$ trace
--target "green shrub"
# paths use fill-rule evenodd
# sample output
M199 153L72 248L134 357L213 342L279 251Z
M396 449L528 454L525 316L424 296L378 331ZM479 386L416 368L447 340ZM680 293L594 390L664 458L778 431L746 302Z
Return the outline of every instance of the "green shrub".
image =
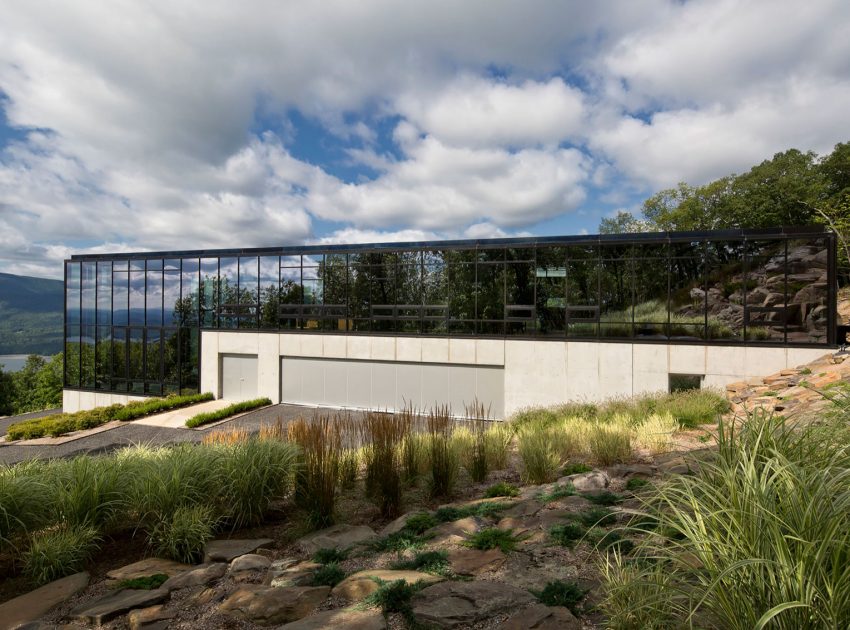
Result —
M334 587L345 578L345 573L336 562L329 562L317 569L313 575L311 582L313 586L325 586Z
M585 525L589 527L596 526L605 526L614 524L616 521L616 513L604 507L594 507L571 516Z
M560 580L556 580L547 583L541 591L532 591L539 601L547 606L560 606L568 608L573 614L578 616L581 612L578 608L578 604L583 600L588 590L581 588L576 582L568 582Z
M481 550L486 550L498 548L505 553L507 553L514 550L519 539L514 536L512 529L505 530L493 527L484 529L471 535L463 544L469 547Z
M83 525L77 525L42 531L33 535L27 550L23 555L23 572L34 585L41 585L82 570L96 549L101 538L94 527Z
M480 483L485 480L489 471L489 461L487 451L487 432L488 424L487 420L489 413L482 403L476 402L466 407L466 417L471 428L471 440L465 461L467 471L474 482Z
M621 533L615 530L607 531L597 528L590 530L588 535L589 539L593 541L598 550L616 550L620 555L624 556L629 554L635 546L633 541L623 537Z
M420 535L429 529L439 524L439 521L434 516L427 512L421 512L410 516L406 521L404 528L405 529L415 534Z
M801 369L800 368L799 373L801 375L809 375L813 372L812 371L809 367L805 367Z
M419 552L411 559L399 560L391 564L391 568L395 570L406 570L421 571L438 575L447 575L449 566L448 555L445 550L439 550L437 551L429 551Z
M55 487L45 481L43 474L43 466L37 462L20 464L13 467L0 469L0 547L12 544L12 540L16 535L37 530L49 522L55 506Z
M515 485L504 482L499 482L488 487L484 493L484 498L507 497L514 497L519 495L519 489Z
M449 522L458 520L472 516L487 518L494 516L511 506L511 504L495 502L484 502L461 507L453 506L445 506L438 509L434 514L437 521L442 522Z
M712 626L735 629L766 627L781 629L846 627L850 616L850 526L850 493L847 482L850 471L847 418L823 419L820 424L799 428L760 411L739 425L720 423L717 455L702 462L695 476L676 476L655 488L645 500L647 513L659 521L659 531L678 533L673 539L648 536L640 541L634 555L645 558L640 566L632 567L613 554L606 565L604 610L616 627L625 627L638 613L629 614L624 608L641 600L639 615L667 621L668 627L682 627L697 619L709 619Z
M372 578L380 585L377 590L364 599L364 605L369 606L379 607L385 615L392 613L400 613L408 619L412 618L411 599L422 587L421 583L410 585L403 579L387 582L376 578Z
M709 389L695 389L670 394L659 399L656 410L659 413L669 412L672 416L681 426L691 428L702 424L713 423L723 414L730 410L730 402L721 394Z
M632 448L631 433L628 427L613 423L607 424L596 423L590 433L589 440L590 450L595 462L603 466L609 466L616 463L628 461L632 455Z
M132 471L125 469L121 462L109 457L80 456L70 460L53 461L47 469L49 482L54 485L55 501L54 509L60 521L73 525L89 525L102 532L111 530L123 518L127 515L130 489L133 482Z
M582 496L589 501L597 505L608 506L615 505L622 502L624 498L622 495L605 490L593 492L583 493Z
M122 589L149 590L154 590L160 587L168 579L168 575L164 574L153 574L155 575L123 580L114 585L113 588L117 590Z
M125 421L176 409L215 399L212 393L200 393L200 394L184 395L174 395L163 398L158 398L141 401L137 401L131 402L117 409L113 419Z
M587 530L581 525L577 523L564 523L553 526L549 531L549 534L556 543L565 547L572 547L585 535Z
M234 415L249 411L272 404L270 399L266 398L260 398L251 400L234 403L224 408L214 411L197 414L188 419L185 424L189 428L195 428L207 424L228 418Z
M382 538L372 541L369 545L374 551L381 552L400 552L418 549L426 542L426 538L407 529L399 531Z
M648 479L640 477L632 477L628 479L626 484L625 489L632 492L647 487L650 483Z
M571 483L567 482L562 484L558 484L548 492L538 495L538 499L544 503L548 503L577 494L575 488Z
M212 539L217 520L214 515L213 510L207 505L181 506L169 516L154 525L148 534L150 547L154 555L168 558L189 564L199 563L202 558L205 544Z
M561 472L561 476L568 476L576 474L580 474L593 471L591 467L583 463L577 462L572 462L574 463L569 463L562 468Z
M338 548L321 548L315 552L312 558L315 563L325 564L338 563L346 560L348 555L346 551Z

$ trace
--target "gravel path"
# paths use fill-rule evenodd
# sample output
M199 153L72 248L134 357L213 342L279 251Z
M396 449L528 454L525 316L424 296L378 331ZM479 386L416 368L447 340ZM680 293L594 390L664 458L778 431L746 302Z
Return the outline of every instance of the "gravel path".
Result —
M12 443L0 445L0 464L11 464L35 458L47 458L70 457L81 454L93 454L107 452L132 444L143 443L156 445L183 442L200 442L205 436L214 431L236 429L246 429L251 433L257 432L262 424L271 424L280 418L285 424L299 417L312 418L315 408L282 404L268 407L251 412L234 419L200 430L166 428L150 426L129 422L116 428L87 436L60 445L31 445ZM13 420L5 419L0 422L14 422L25 418L17 415ZM38 412L46 416L50 412ZM325 410L332 413L336 410Z

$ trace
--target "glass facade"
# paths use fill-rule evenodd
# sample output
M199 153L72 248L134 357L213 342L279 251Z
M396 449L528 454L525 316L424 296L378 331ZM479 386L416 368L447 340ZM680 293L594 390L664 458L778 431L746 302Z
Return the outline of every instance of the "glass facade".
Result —
M578 340L775 345L833 345L835 338L835 236L815 228L778 228L773 230L506 239L383 245L365 245L71 257L65 264L65 387L151 395L199 391L200 331L204 329L395 335L467 336Z

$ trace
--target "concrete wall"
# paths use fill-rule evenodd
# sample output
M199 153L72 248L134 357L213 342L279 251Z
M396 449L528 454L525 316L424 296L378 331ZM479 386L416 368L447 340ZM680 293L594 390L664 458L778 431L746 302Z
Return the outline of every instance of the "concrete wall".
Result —
M125 404L128 402L138 400L145 400L145 397L134 396L124 394L84 391L65 389L63 392L63 400L62 407L64 412L71 413L81 410L85 410L115 404Z
M806 348L682 345L493 339L356 336L321 334L302 334L202 331L201 390L221 397L219 373L219 354L249 354L258 356L257 395L280 401L280 357L284 356L504 366L505 414L533 405L551 405L572 400L596 401L615 396L626 396L655 391L667 391L669 373L704 375L703 387L721 387L732 382L762 376L807 363L832 351L827 348ZM63 407L69 411L125 401L134 397L64 390Z

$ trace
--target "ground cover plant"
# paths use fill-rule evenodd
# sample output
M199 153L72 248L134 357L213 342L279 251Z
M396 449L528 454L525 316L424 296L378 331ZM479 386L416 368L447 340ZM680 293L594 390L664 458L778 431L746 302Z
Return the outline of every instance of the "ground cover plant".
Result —
M449 572L449 566L448 555L445 550L436 550L434 551L425 551L417 552L412 558L399 560L392 563L391 568L395 570L411 570L446 576Z
M30 439L47 436L55 437L79 430L94 428L113 420L127 421L207 401L215 398L209 393L177 396L130 402L125 405L114 405L71 413L56 414L12 424L7 431L7 440Z
M483 529L470 535L464 544L471 548L482 550L488 550L497 548L506 553L514 550L519 539L513 533L512 529L503 530L495 527Z
M582 588L575 582L568 582L560 580L548 582L541 591L531 591L537 597L539 601L547 606L562 606L567 608L575 615L580 615L580 611L578 605L585 597L587 590Z
M519 495L519 489L515 485L504 482L499 482L492 485L487 488L484 493L484 498L509 497L514 497Z
M825 417L813 425L799 427L760 411L742 423L724 422L719 426L717 456L701 462L694 475L676 476L643 497L646 519L658 526L632 525L637 531L663 534L644 536L631 555L641 561L631 561L614 552L603 566L606 593L602 606L612 628L652 627L795 628L838 628L850 625L850 453L846 416Z
M189 428L196 428L200 426L228 418L232 416L272 404L270 398L259 398L252 400L237 402L219 410L197 414L188 419L185 424Z

